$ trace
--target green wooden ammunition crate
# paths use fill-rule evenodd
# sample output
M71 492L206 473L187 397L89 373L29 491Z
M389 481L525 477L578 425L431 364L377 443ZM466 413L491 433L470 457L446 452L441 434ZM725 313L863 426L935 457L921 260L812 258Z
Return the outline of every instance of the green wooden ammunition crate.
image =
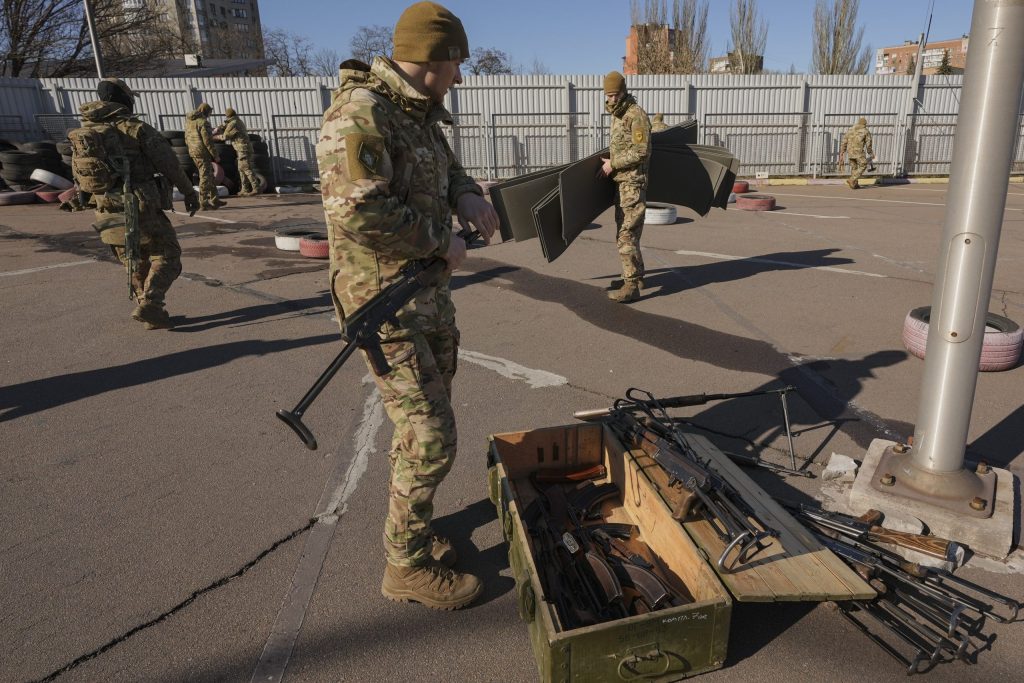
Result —
M489 436L489 490L509 546L509 562L515 578L519 613L527 624L541 680L563 682L673 681L722 667L726 653L733 600L703 556L651 485L634 458L630 457L615 436L601 424L579 424ZM607 480L615 483L622 493L621 507L615 508L609 521L637 524L642 538L657 557L662 573L671 583L682 584L694 599L693 603L595 625L560 632L552 605L545 600L528 533L520 516L535 494L526 477L537 469L582 468L600 463L606 465Z

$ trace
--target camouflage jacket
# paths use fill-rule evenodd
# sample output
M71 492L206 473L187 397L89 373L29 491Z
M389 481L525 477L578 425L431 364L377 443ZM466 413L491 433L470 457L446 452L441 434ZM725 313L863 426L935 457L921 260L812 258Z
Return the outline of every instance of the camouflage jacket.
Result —
M228 141L240 156L252 156L252 146L248 136L248 131L243 121L237 116L226 118L222 135L224 141Z
M387 58L377 57L371 68L354 60L344 63L340 72L341 85L332 95L332 104L325 113L317 153L330 249L332 291L340 317L353 312L397 277L400 269L408 261L446 254L452 235L452 210L463 193L482 192L455 157L438 124L451 118L449 113L410 86ZM398 327L388 324L381 330L384 338L399 338L406 334L454 326L454 311L447 272L436 286L423 291L398 313Z
M129 165L132 187L138 200L142 219L160 212L162 203L155 173L161 174L185 195L195 194L192 183L183 171L168 141L150 125L132 116L124 106L115 102L93 101L81 105L80 112L83 121L112 125L124 134L121 138L121 146ZM113 190L103 195L96 195L97 218L110 228L123 228L123 192ZM123 229L101 231L101 238L105 243L123 244ZM144 219L140 227L145 234L148 226Z
M613 171L612 178L617 183L629 182L639 184L646 184L651 152L650 132L651 127L647 113L639 106L631 95L627 95L612 111L610 151L610 160Z
M873 156L872 137L866 126L856 124L848 130L843 139L840 148L840 154L844 153L850 158L863 158L866 156Z
M207 117L193 111L186 116L185 138L189 153L194 156L208 157L213 160L217 157L211 127Z

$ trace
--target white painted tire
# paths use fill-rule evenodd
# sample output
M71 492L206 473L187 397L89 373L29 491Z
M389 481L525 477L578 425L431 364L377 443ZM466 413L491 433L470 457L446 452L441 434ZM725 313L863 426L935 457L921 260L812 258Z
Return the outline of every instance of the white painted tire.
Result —
M1019 363L1024 343L1024 330L1012 320L989 312L986 316L986 325L979 367L980 371L1000 371L1013 368ZM930 315L930 305L912 309L905 318L902 336L903 345L911 354L919 358L925 358Z
M302 228L283 228L275 232L275 244L277 248L281 250L299 252L301 249L301 242L303 238L314 235L321 236L326 236L323 231L310 230Z
M228 188L222 185L218 185L216 188L217 197L223 198L224 197L228 197L230 193ZM193 189L199 194L200 190L199 186L193 186Z
M34 180L49 186L57 190L67 190L73 187L74 183L56 174L46 170L37 168L32 173L30 177Z
M653 202L647 202L644 223L647 224L674 224L677 218L677 211L675 205Z
M302 192L302 188L298 186L276 186L274 191L278 194L282 194L297 193Z
M736 201L736 196L737 196L735 192L731 192L727 201L727 203L735 203Z

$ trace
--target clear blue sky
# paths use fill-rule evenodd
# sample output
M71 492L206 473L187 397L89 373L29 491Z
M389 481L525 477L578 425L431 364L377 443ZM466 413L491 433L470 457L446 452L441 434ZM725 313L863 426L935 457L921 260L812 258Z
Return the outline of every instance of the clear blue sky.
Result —
M440 2L461 18L469 36L470 47L494 47L509 54L513 62L528 70L536 58L553 74L578 74L601 73L620 68L630 21L630 0L450 0ZM282 28L311 40L318 47L334 49L345 59L352 36L361 25L392 25L412 0L262 0L260 7L264 28ZM814 0L759 0L759 13L767 19L769 28L764 67L777 71L787 71L792 64L799 73L811 70L811 29ZM874 49L916 38L924 30L930 0L861 0L859 22L865 28L864 41ZM930 40L955 38L970 31L972 0L935 0ZM710 0L709 33L712 56L724 54L728 45L730 0Z

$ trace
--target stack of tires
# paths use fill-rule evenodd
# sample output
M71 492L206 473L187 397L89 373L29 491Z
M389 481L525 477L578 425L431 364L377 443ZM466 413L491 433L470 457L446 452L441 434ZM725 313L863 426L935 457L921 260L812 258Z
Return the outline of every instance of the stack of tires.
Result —
M63 163L67 168L71 169L73 151L72 146L69 140L65 139L65 140L56 144L56 148L60 156Z
M62 160L55 143L48 141L35 141L21 144L17 149L6 149L0 152L0 176L8 187L15 190L27 190L40 184L31 178L33 172L37 169L42 169L62 177L71 177L70 167L66 167Z
M183 131L174 130L162 131L161 134L169 141L181 167L187 176L195 182L197 171L189 155Z

